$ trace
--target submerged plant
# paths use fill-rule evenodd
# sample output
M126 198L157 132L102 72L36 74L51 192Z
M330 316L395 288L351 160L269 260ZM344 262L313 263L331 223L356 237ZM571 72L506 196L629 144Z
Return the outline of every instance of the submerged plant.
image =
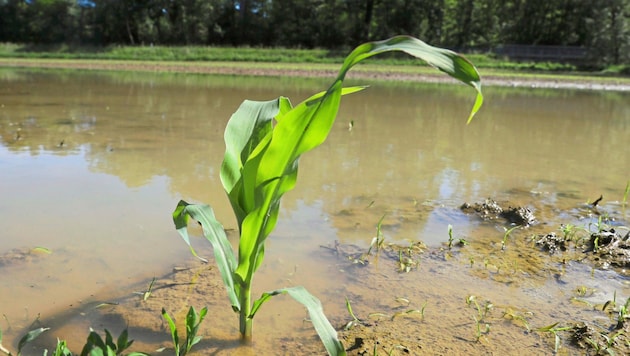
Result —
M225 131L226 150L220 173L221 180L235 214L240 236L237 258L223 228L208 205L194 205L181 200L172 215L177 229L196 257L197 255L190 244L187 228L188 220L192 218L201 224L204 236L212 244L215 258L233 309L239 316L241 337L246 341L252 338L253 319L263 303L278 294L288 294L307 308L312 322L329 354L342 355L345 351L335 330L325 316L320 301L301 287L284 288L264 293L257 301L252 301L251 292L254 274L263 262L266 239L273 230L277 222L281 196L294 188L297 179L298 161L301 155L323 143L331 130L343 95L362 91L365 87L342 87L345 76L352 67L363 60L384 52L401 51L424 60L441 71L473 87L477 92L477 97L468 119L469 123L482 104L483 99L480 89L480 78L474 66L463 57L451 51L430 46L419 40L408 36L398 36L385 41L371 42L360 45L348 55L332 85L326 90L310 97L295 107L284 97L265 102L245 101L231 117Z
M41 334L46 331L50 328L42 328L44 327L32 330L28 332L22 337L18 343L18 347L17 356L21 355L22 350L26 344L32 341L41 335ZM0 352L2 352L9 356L13 355L9 350L2 345L2 331L0 328Z

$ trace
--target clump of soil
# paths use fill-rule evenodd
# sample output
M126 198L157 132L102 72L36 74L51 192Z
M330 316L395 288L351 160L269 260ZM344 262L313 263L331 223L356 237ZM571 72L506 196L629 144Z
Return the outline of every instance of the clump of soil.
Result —
M584 323L578 323L569 330L571 343L580 348L592 352L596 355L615 354L628 354L630 351L630 347L625 336L629 329L625 322L610 330L603 329Z
M506 220L509 223L524 226L532 225L537 221L531 210L525 207L513 207L509 205L506 209L490 197L483 202L471 204L465 203L459 208L466 213L472 214L476 214L484 220L493 220L501 218Z
M630 267L630 231L623 234L613 228L600 230L591 234L585 245L585 253L601 268L607 268L611 266L622 268Z
M552 232L545 235L539 235L535 243L539 246L544 250L549 252L550 254L554 254L559 251L567 251L567 241L563 237L559 236L554 232Z

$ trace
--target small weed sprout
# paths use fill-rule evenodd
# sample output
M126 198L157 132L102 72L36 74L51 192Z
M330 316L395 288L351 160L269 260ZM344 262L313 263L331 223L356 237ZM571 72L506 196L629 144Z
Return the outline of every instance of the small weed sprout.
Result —
M622 202L622 206L625 208L627 204L628 198L630 194L630 181L629 179L625 188L623 197Z

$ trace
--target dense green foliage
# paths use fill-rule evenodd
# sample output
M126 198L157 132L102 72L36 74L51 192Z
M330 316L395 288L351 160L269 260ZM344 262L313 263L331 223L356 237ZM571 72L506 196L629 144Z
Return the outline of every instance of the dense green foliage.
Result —
M389 37L395 34L407 34L424 39L430 43L447 48L488 50L502 44L546 45L565 45L591 48L591 56L601 64L620 64L630 60L630 0L509 0L439 0L435 1L403 0L185 0L178 1L162 0L0 0L0 42L48 44L57 43L103 46L113 44L130 44L256 46L315 48L350 48L363 41Z

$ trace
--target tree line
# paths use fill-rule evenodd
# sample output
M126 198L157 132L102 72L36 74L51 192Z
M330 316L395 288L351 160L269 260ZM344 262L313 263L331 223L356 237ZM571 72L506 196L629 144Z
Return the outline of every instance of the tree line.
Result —
M342 48L353 47L366 40L383 39L398 34L413 35L432 44L460 50L489 50L503 44L580 46L587 48L604 64L627 63L630 59L630 0L381 0L87 0L0 0L0 42L107 46L113 44L138 45L191 45L274 46L308 48Z

